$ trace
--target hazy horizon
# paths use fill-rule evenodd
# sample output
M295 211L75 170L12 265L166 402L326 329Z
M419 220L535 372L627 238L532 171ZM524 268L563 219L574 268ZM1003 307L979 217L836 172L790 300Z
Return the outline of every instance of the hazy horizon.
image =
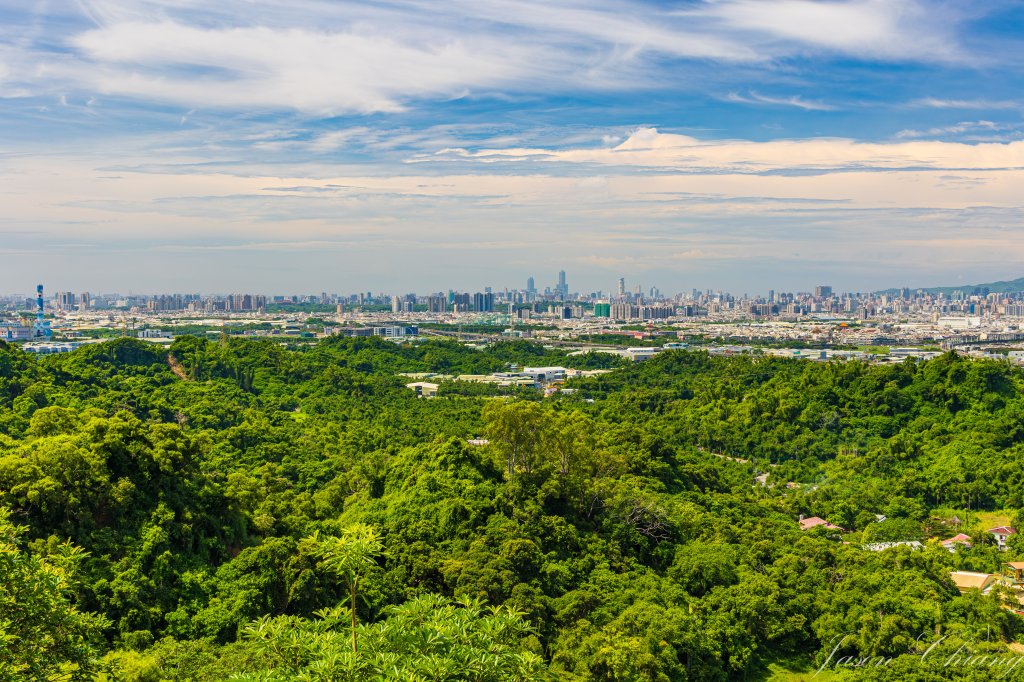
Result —
M494 292L509 291L526 291L526 279L518 285L444 286L435 288L387 289L375 289L347 290L318 287L304 289L288 286L278 289L249 288L239 287L232 289L202 289L175 287L164 289L91 289L87 287L60 286L52 287L44 284L44 295L48 300L58 292L69 291L76 293L87 291L94 296L120 295L127 296L181 295L198 294L204 296L217 296L243 293L256 295L305 296L326 293L330 295L347 296L370 292L374 295L402 295L412 293L419 295L427 295L452 291L464 293L481 292L489 286ZM693 290L719 292L736 296L764 296L771 291L778 293L810 293L819 285L831 286L836 294L864 294L906 288L912 290L962 286L966 289L1000 281L1010 281L1021 278L1007 277L984 282L979 281L912 285L900 284L849 289L835 286L832 282L823 280L814 284L790 288L766 287L762 289L734 290L712 285L667 289L655 283L648 283L626 279L626 289L632 292L638 283L645 295L655 286L662 295L689 294ZM617 279L606 287L576 287L568 280L569 291L580 295L600 292L610 297L617 289ZM33 286L32 291L0 291L0 296L22 296L35 299L36 293ZM546 282L534 276L537 291L543 292L547 287L554 291L556 281Z

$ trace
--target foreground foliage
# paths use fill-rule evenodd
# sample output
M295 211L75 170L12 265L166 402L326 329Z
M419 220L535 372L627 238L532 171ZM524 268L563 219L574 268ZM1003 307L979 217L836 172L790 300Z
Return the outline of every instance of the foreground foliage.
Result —
M9 511L0 506L0 679L35 679L58 680L87 679L95 671L102 631L107 624L102 617L79 610L71 597L77 587L78 568L85 555L80 549L67 543L52 543L37 553L27 551L20 542L27 528L12 524Z
M840 655L894 658L909 679L960 679L915 665L929 640L1002 652L1023 633L1007 592L959 594L949 579L950 570L998 571L1003 560L1022 558L1018 538L1001 554L983 534L991 519L1019 524L1024 492L1024 377L1017 368L947 355L928 363L875 366L672 352L572 384L576 392L543 399L533 390L504 399L464 392L424 401L405 388L404 372L477 373L567 361L564 353L517 341L479 350L444 341L399 345L375 339L333 339L293 350L265 341L206 341L184 336L167 349L122 339L38 359L0 345L0 492L3 583L0 588L1 677L46 678L33 661L47 661L55 680L104 674L113 679L421 679L700 680L759 679L776 660L829 666L830 642L842 641ZM951 553L935 542L961 531L973 536L975 548ZM822 516L844 530L798 530L800 514ZM924 541L924 549L865 550L862 542ZM856 670L851 677L900 680L896 673ZM604 361L579 355L574 364L600 366Z

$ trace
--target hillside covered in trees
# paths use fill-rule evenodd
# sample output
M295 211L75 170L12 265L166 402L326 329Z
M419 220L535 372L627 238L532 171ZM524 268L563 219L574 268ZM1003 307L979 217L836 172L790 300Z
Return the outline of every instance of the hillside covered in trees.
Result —
M506 342L479 351L447 340L402 345L375 339L331 339L293 350L268 341L207 341L183 336L168 349L138 341L116 340L38 359L0 342L0 679L215 680L764 680L802 670L849 679L896 680L1013 679L1022 671L948 663L958 650L1012 662L1024 629L1010 590L957 592L950 571L999 572L1004 561L1024 558L1018 534L1001 553L983 531L991 525L1024 523L1024 373L1007 365L946 355L930 362L879 366L748 357L716 358L702 352L671 351L628 366L602 355L571 356L527 342ZM448 383L435 399L418 399L399 372L475 373L501 371L511 363L616 368L608 374L571 381L571 391L548 397L527 388L505 397ZM975 546L952 553L936 542L962 531ZM823 517L839 529L800 530L799 517ZM869 552L865 542L922 542ZM850 656L875 662L853 668Z

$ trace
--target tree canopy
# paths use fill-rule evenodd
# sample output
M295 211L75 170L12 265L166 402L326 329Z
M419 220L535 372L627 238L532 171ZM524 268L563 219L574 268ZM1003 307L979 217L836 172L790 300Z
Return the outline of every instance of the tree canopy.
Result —
M931 668L920 661L928 641L1002 654L1023 634L1014 592L958 593L949 576L955 570L997 573L1005 560L1024 559L1019 535L1000 553L985 529L1024 522L1024 372L1007 364L946 355L928 362L879 365L666 351L642 363L615 363L612 373L572 380L566 393L447 391L432 399L417 398L403 373L471 374L506 370L510 365L598 364L598 360L518 340L475 349L449 340L402 344L373 338L335 338L291 348L265 340L177 338L169 349L122 338L39 359L0 343L0 678L9 679L254 680L768 680L774 665L812 671L841 657L894 657L887 669L850 669L851 679L969 679L976 671ZM961 531L971 536L973 547L951 552L937 543ZM799 517L820 516L833 526L801 531Z

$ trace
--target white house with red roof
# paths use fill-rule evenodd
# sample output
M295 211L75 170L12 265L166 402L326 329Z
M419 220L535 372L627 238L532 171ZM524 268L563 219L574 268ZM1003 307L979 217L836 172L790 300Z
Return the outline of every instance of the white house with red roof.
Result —
M1017 534L1017 530L1015 528L1006 526L1000 526L987 530L986 532L992 535L994 538L1000 551L1006 551L1007 547L1006 542L1010 536Z

